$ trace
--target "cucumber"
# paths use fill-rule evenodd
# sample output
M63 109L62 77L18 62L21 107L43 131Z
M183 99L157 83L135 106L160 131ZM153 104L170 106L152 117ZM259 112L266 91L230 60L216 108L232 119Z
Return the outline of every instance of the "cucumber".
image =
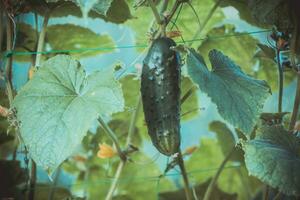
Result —
M169 156L179 152L180 140L180 79L181 73L180 58L178 53L170 49L171 46L176 46L176 42L169 38L164 37L154 40L143 62L143 66L141 80L141 90L144 113L145 119L150 137L154 146L163 154Z

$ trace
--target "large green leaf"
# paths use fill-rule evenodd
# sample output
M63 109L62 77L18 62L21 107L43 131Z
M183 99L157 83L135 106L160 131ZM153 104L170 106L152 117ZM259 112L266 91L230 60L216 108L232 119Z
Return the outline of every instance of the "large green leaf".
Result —
M194 82L198 84L201 90L205 92L217 106L220 114L223 118L235 126L239 128L248 134L250 134L263 107L265 99L270 95L270 89L265 81L257 80L247 75L230 59L219 51L215 50L210 51L209 56L212 66L212 71L209 71L201 55L197 54L195 50L190 49L187 59L188 72Z
M104 47L110 47L114 46L112 39L109 35L100 35L95 33L89 29L74 25L70 24L66 24L62 25L52 25L47 28L47 34L48 42L53 50L71 50L69 53L77 57L81 57L92 56L96 54L106 53L113 51L113 49L103 48L103 50L95 51L87 51L89 50L84 51L84 49L90 49Z
M300 195L300 173L299 169L300 165L300 140L291 133L284 129L283 125L262 125L258 130L256 138L245 143L243 146L245 153L245 162L250 175L255 176L272 187L277 188L283 193L289 195Z
M121 89L119 84L114 78L113 73L113 69L103 69L88 76L87 77L83 68L80 64L69 56L63 55L59 55L50 59L44 63L40 70L38 70L34 76L20 91L13 103L18 112L17 116L21 123L20 129L22 138L29 150L31 157L35 160L37 164L50 171L54 169L70 155L74 149L81 141L86 132L99 114L110 114L123 110L124 102Z

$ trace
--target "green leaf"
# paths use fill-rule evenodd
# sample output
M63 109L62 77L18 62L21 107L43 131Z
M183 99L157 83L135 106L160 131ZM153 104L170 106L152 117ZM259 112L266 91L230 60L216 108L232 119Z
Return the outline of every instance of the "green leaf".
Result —
M78 58L89 56L97 55L98 54L112 52L114 49L107 49L103 48L103 50L95 51L84 51L84 49L96 48L107 47L113 47L114 45L112 38L108 35L100 35L95 33L89 29L74 25L70 24L66 24L62 25L52 25L47 28L47 34L48 42L53 50L73 50L69 53Z
M218 140L218 142L220 145L224 156L226 157L231 152L233 148L236 148L234 153L231 155L230 160L233 161L243 162L243 155L242 150L235 147L236 146L236 142L233 134L229 128L227 127L225 123L218 121L214 121L209 124L209 130L215 132Z
M20 91L13 103L18 112L17 116L21 123L20 129L22 138L29 150L31 156L37 164L50 171L54 170L57 166L65 160L73 152L75 147L79 144L94 120L98 117L99 114L108 115L123 110L124 102L120 85L114 78L113 73L113 68L103 69L88 76L87 77L84 70L77 61L66 55L58 55L46 61L33 77Z
M296 136L284 129L283 125L262 125L258 130L256 138L245 143L243 146L245 153L245 162L250 175L253 175L274 188L278 188L280 192L289 195L300 195L300 173L299 169L300 163L300 140Z
M210 51L209 56L212 66L212 71L209 71L202 56L198 54L191 48L187 58L188 72L193 81L199 85L200 89L206 93L216 105L221 116L231 124L239 128L248 134L250 134L263 107L265 99L270 95L270 89L265 81L257 80L244 73L234 62L217 50Z
M277 65L274 61L275 52L267 46L260 44L256 43L260 42L250 35L242 34L237 37L229 37L240 33L235 32L231 25L226 25L219 27L213 28L208 34L208 38L198 47L197 51L203 55L205 61L208 62L209 61L208 56L209 51L215 48L222 52L233 60L234 60L237 65L241 66L242 70L246 73L258 79L265 80L270 86L273 91L278 90L278 83L277 76ZM291 83L295 77L289 70L285 74L284 83L287 84ZM258 48L263 50L264 57L261 56L262 53L257 53ZM223 36L227 38L218 38L218 36ZM266 59L266 56L271 57ZM270 59L272 56L272 60Z

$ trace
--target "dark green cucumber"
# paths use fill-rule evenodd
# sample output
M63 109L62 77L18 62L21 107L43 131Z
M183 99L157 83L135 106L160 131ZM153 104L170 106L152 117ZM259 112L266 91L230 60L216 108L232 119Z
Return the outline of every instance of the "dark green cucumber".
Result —
M179 151L180 141L180 76L181 74L179 54L169 48L177 45L172 39L163 37L154 40L143 63L141 82L141 90L145 120L148 128L148 132L155 147L163 154L169 156Z

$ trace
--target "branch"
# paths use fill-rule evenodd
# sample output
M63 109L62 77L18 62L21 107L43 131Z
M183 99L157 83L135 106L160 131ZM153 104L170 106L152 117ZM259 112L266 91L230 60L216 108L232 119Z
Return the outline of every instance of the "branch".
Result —
M167 27L168 23L169 23L176 12L178 8L183 2L183 0L176 0L176 1L173 6L170 12L170 13L166 19L165 23Z
M295 97L294 101L294 105L293 109L290 123L289 128L289 130L293 130L296 123L299 109L300 99L300 74L298 70L297 75L297 85ZM296 23L296 27L294 29L292 36L291 53L291 61L293 68L297 69L295 58L296 51L296 47L297 39L299 31L298 28L300 28Z
M118 154L122 161L126 161L126 156L123 152L121 148L115 133L114 133L103 119L99 116L98 119L99 124L101 125L104 130L113 142L115 144Z
M35 66L36 68L40 67L41 60L42 56L41 52L43 51L44 44L47 28L48 23L50 16L50 11L47 11L45 14L43 22L43 25L41 31L39 35L37 47L37 53L35 63L34 67Z
M2 48L3 34L3 25L4 27L3 20L3 11L0 7L0 28L1 26L0 31L0 51L2 54ZM2 7L1 3L0 4Z
M298 111L299 111L300 97L300 75L298 71L297 76L297 84L295 97L294 101L294 105L291 117L290 126L289 124L289 129L290 131L294 129L297 119Z
M213 191L214 188L220 175L224 168L227 162L235 150L235 147L232 148L232 149L225 158L222 162L215 175L211 181L205 193L203 200L209 200Z
M30 200L34 200L35 199L34 196L35 192L36 178L36 164L32 159L31 162L31 176L30 180L29 193L28 199Z
M178 164L180 168L184 183L184 187L186 198L186 200L192 200L193 198L193 197L190 187L187 173L185 168L184 163L183 157L181 151L179 151L178 154Z
M130 144L132 139L132 136L134 132L137 119L141 106L141 97L139 96L135 111L134 112L132 115L130 124L126 141L126 145L128 148ZM118 166L117 170L115 174L114 179L110 187L109 191L106 196L105 200L111 200L114 192L116 188L120 177L124 167L126 163L126 160L121 160Z
M160 10L160 14L163 15L168 6L169 0L164 0L163 4L162 5Z
M283 81L284 77L283 75L283 71L280 61L280 51L277 47L276 51L276 55L278 70L279 91L278 98L278 112L281 113L282 111L282 106L283 90Z
M220 4L222 0L218 0L214 5L212 9L211 9L209 13L205 19L201 27L199 27L199 28L195 34L192 40L195 40L197 38L198 38L201 33L204 29L210 19L213 15L216 10ZM191 46L193 42L193 41L188 44Z
M148 0L149 5L151 8L157 23L157 24L161 24L162 22L161 18L160 17L159 13L154 3L153 4L153 0Z
M13 95L12 80L12 55L9 55L9 56L5 58L6 62L6 67L5 65L6 73L6 78L5 76L6 82L6 89L9 102L9 106L11 107L13 99ZM7 13L7 30L6 35L7 39L6 44L6 51L11 53L13 49L12 50L13 29L12 24L11 17L9 17L9 13Z

